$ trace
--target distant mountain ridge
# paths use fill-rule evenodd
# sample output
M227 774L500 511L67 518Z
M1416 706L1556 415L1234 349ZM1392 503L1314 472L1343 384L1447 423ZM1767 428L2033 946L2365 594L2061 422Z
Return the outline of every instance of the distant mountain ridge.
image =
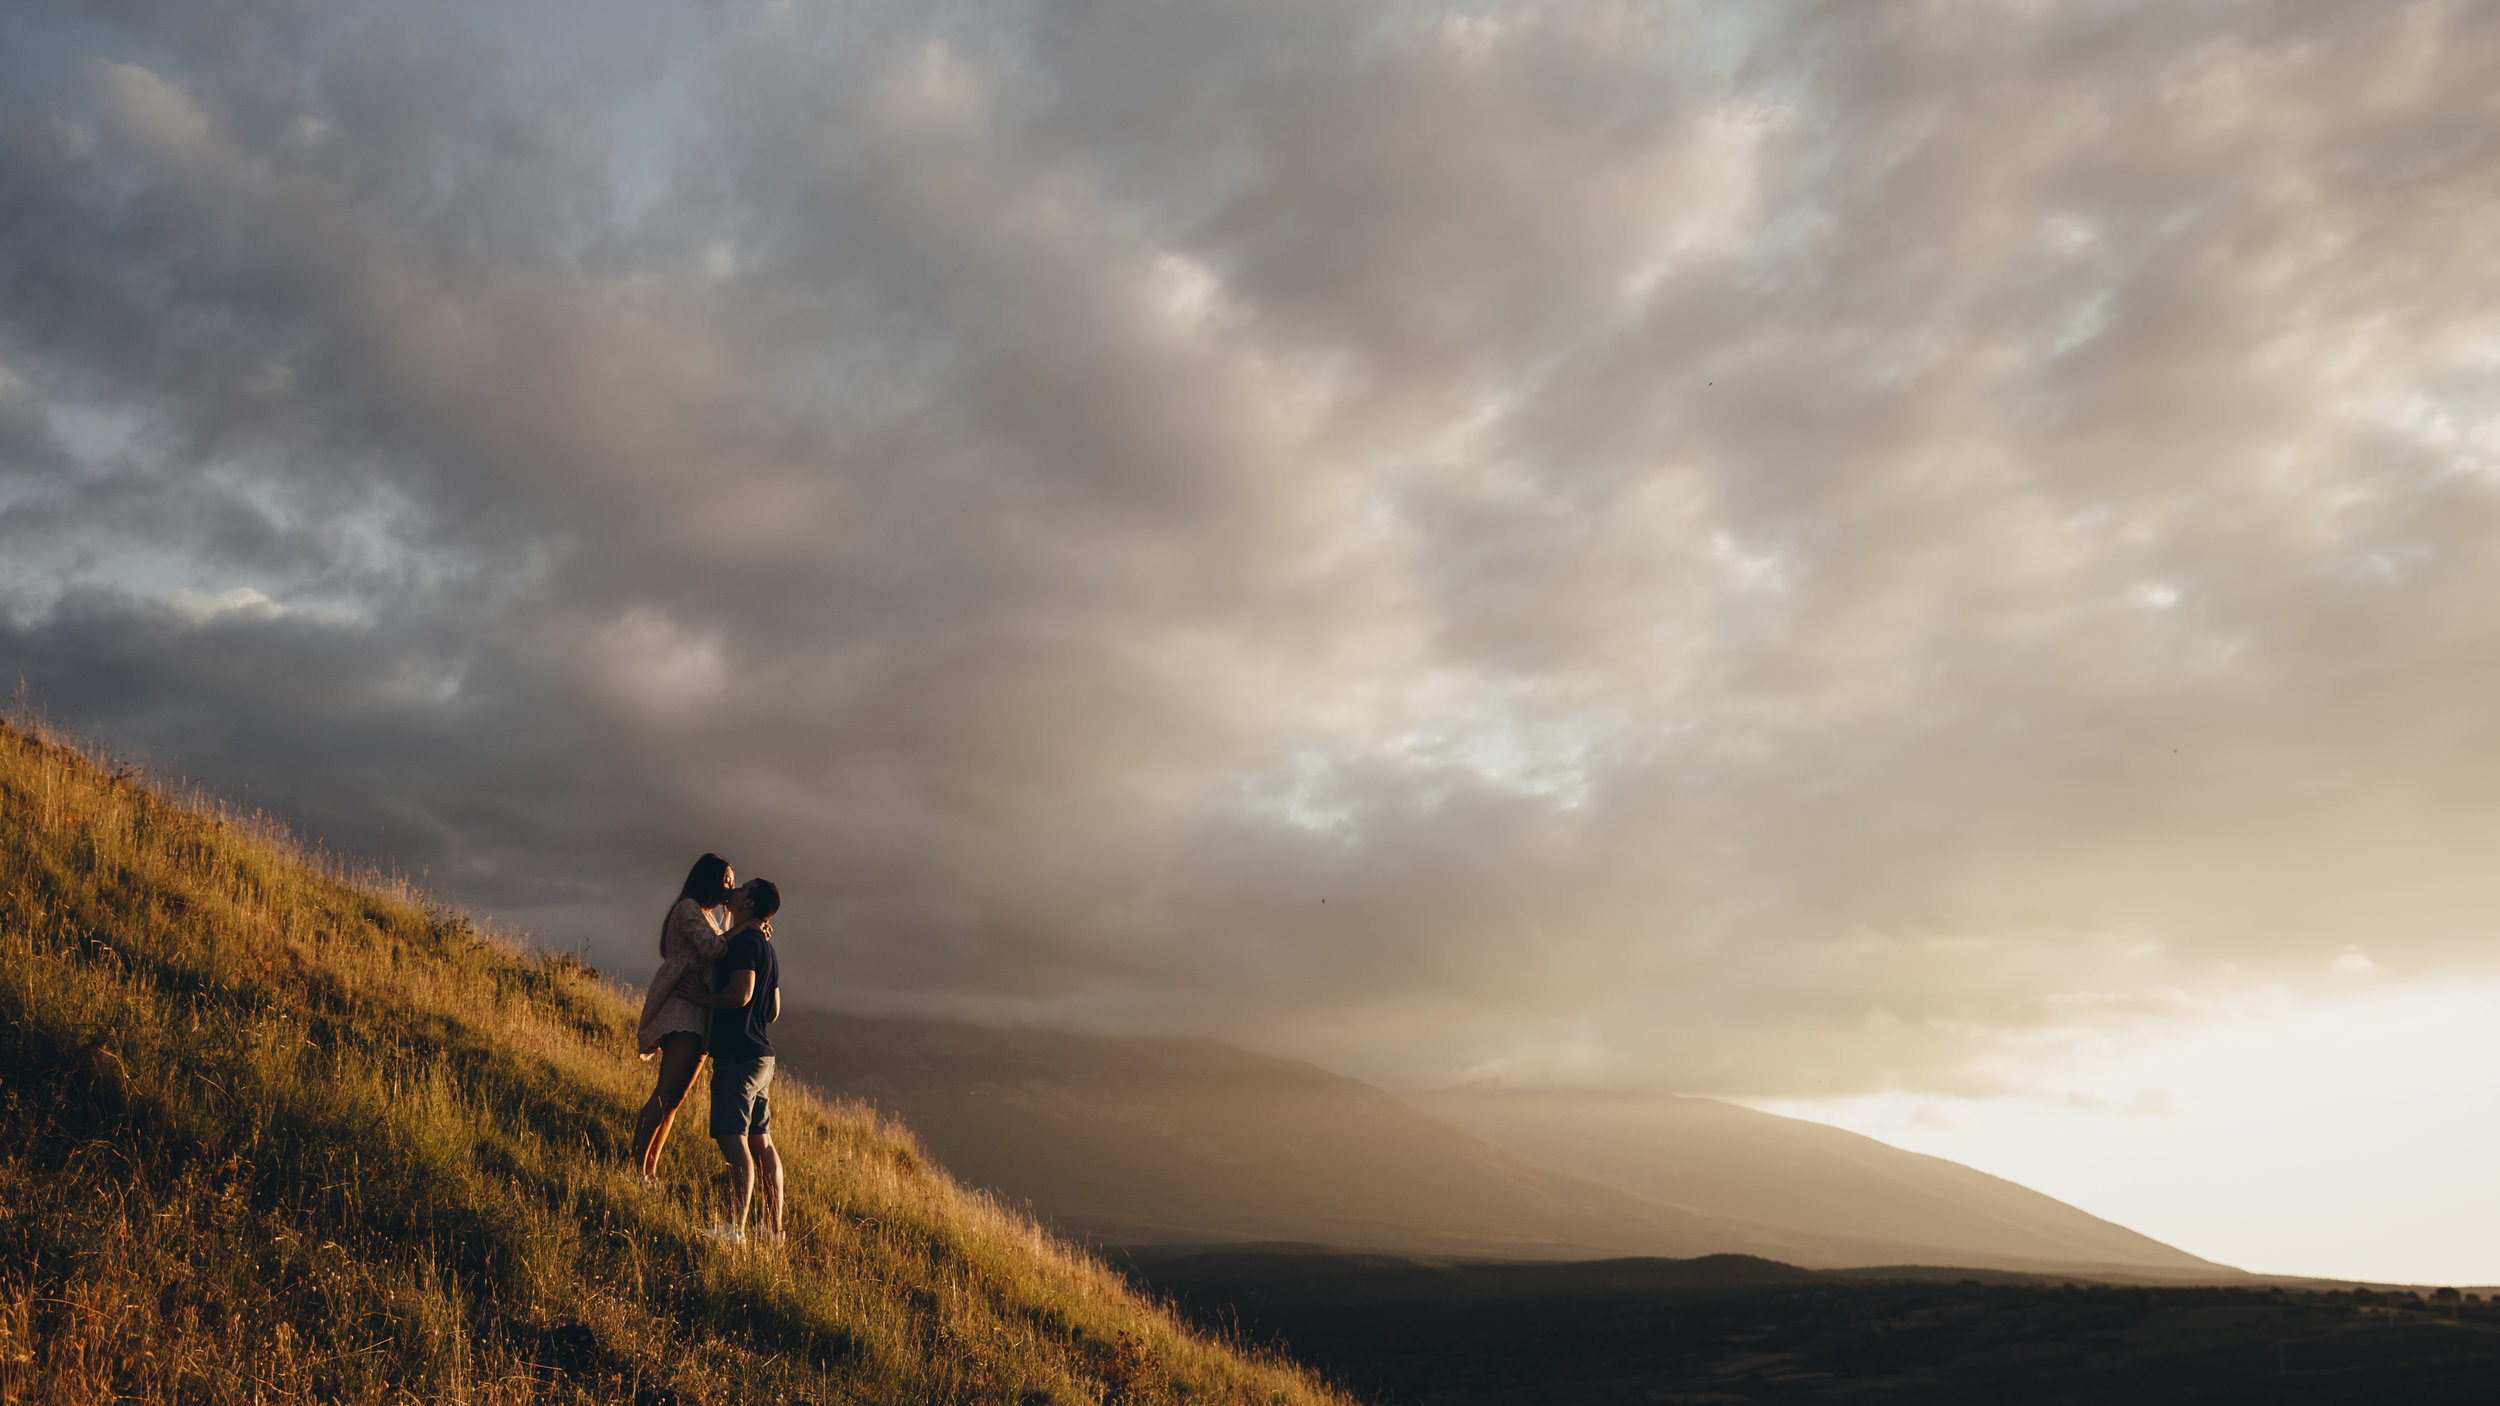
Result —
M1579 1104L1470 1093L1398 1096L1311 1065L1204 1040L1125 1038L792 1011L773 1035L787 1065L822 1088L897 1112L953 1175L1023 1203L1069 1232L1115 1246L1289 1242L1411 1254L1550 1260L1743 1254L1821 1269L1906 1264L2217 1280L2239 1275L1995 1177L1824 1127L1696 1099L1654 1125L1691 1146L1643 1151L1641 1119L1619 1128Z
M1873 1263L1900 1262L1903 1251L1952 1256L1951 1263L2013 1270L2050 1263L2209 1275L2231 1271L2020 1185L1945 1159L1907 1151L1839 1128L1702 1098L1604 1091L1524 1091L1453 1089L1405 1095L1411 1105L1540 1165L1646 1198L1767 1225L1841 1249L1853 1245Z
M1791 1248L1777 1236L1546 1170L1438 1121L1373 1087L1309 1065L1202 1040L1123 1039L921 1021L792 1015L775 1027L774 1044L789 1068L834 1093L868 1100L900 1115L953 1175L1032 1206L1061 1227L1109 1244L1293 1241L1415 1252L1549 1260L1603 1256L1627 1240L1647 1255L1707 1254L1726 1246L1773 1257Z

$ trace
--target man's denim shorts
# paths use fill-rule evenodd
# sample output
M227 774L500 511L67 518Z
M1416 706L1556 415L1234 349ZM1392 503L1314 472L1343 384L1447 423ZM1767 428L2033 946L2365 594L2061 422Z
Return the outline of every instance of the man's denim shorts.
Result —
M775 1061L771 1055L755 1059L713 1059L711 1076L709 1130L713 1138L760 1135L769 1132L771 1108L766 1091L772 1079Z

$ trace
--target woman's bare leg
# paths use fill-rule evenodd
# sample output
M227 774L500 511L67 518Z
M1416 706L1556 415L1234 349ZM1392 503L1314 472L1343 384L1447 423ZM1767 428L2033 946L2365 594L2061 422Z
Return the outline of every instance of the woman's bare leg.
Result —
M663 1036L660 1043L660 1066L656 1088L638 1118L633 1152L640 1171L647 1176L655 1176L676 1113L691 1086L703 1058L703 1039L688 1032Z

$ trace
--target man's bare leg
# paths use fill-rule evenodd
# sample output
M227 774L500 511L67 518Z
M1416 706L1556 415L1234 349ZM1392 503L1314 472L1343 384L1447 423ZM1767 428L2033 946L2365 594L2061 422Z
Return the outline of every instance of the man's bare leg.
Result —
M724 1136L716 1139L728 1161L731 1174L734 1212L727 1224L742 1232L746 1223L756 1177L756 1167L747 1145L749 1140L744 1136Z
M749 1135L744 1141L752 1164L752 1179L760 1184L764 1194L766 1220L765 1225L771 1239L778 1243L783 1229L783 1169L778 1153L768 1133Z

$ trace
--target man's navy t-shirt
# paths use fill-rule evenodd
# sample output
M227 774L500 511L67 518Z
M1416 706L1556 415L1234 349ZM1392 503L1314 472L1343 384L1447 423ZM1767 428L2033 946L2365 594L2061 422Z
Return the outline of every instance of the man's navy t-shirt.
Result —
M757 980L750 1000L741 1008L716 1009L712 1014L708 1050L714 1059L758 1059L774 1055L768 1032L778 986L778 962L771 942L751 927L731 937L722 956L714 965L714 990L726 990L740 971L754 971Z

